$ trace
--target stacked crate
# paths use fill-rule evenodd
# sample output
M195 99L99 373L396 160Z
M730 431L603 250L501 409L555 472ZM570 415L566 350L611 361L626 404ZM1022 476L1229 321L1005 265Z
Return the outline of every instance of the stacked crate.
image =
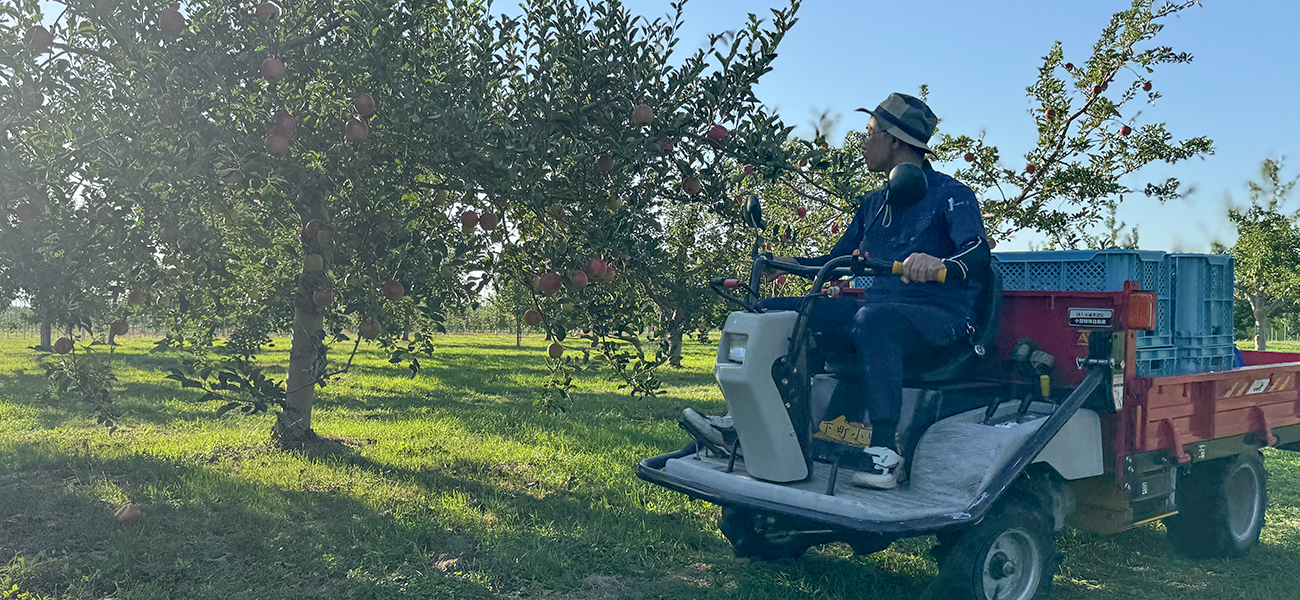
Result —
M1138 332L1136 373L1143 378L1226 370L1233 366L1232 289L1233 274L1231 258L1225 255L1169 254L1158 251L1124 250L1074 250L1062 251L994 253L993 267L1001 274L1004 291L1122 291L1125 280L1137 281L1141 290L1156 292L1156 330Z

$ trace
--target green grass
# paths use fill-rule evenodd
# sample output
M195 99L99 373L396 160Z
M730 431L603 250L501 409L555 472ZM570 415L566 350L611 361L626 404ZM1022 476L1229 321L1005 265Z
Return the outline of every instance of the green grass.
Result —
M162 378L159 369L173 359L148 355L146 340L134 339L118 353L123 430L110 435L80 408L40 399L46 383L32 355L18 340L0 340L0 597L114 599L193 598L552 598L578 600L625 598L909 598L921 595L935 573L929 538L906 540L870 557L857 557L843 544L816 549L797 561L763 564L734 558L715 525L718 509L636 480L633 465L641 458L676 449L687 440L674 421L685 405L719 413L724 405L711 380L712 347L689 344L685 369L664 374L667 395L651 400L629 398L601 377L584 379L564 414L540 414L531 402L545 374L539 338L526 339L522 353L508 336L447 336L415 380L374 352L360 353L353 373L322 391L314 428L328 439L297 451L275 452L265 444L272 420L267 415L212 417L219 403L196 404L197 395ZM1155 524L1105 539L1068 529L1057 543L1066 558L1056 579L1056 599L1184 598L1292 598L1300 594L1300 455L1269 451L1266 459L1271 478L1269 520L1261 545L1243 560L1194 562L1173 558ZM145 518L134 528L116 523L111 513L127 500L141 505ZM274 364L285 359L283 343L266 359Z

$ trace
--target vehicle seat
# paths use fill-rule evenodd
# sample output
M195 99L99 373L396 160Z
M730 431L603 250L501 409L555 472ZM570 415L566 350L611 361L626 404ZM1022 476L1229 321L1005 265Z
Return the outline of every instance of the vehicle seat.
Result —
M1002 296L1002 286L1000 274L990 266L986 278L986 283L975 305L975 333L973 338L942 348L937 352L910 360L905 365L905 379L910 382L935 382L959 379L972 373L982 364L993 359L996 353L994 347L998 333ZM863 377L854 349L847 347L828 355L822 371L838 378ZM976 348L983 348L983 356L977 352Z

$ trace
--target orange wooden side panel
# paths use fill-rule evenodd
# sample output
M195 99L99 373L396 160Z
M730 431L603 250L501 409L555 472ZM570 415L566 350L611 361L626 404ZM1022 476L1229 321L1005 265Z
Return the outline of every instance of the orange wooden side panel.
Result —
M1165 449L1180 453L1182 445L1203 440L1255 433L1265 439L1270 436L1271 429L1300 423L1300 395L1297 391L1297 379L1300 375L1300 362L1275 365L1263 365L1223 372L1158 378L1152 380L1143 408L1135 411L1138 426L1137 449L1143 451Z

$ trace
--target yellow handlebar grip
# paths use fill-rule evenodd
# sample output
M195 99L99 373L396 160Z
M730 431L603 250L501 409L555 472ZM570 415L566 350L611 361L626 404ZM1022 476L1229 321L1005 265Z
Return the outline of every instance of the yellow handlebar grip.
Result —
M1042 397L1046 398L1050 398L1050 376L1045 374L1040 376L1040 383L1041 393Z
M946 267L941 267L936 274L936 280L940 283L946 283ZM898 275L902 273L903 263L899 261L894 261L892 269L892 274Z

